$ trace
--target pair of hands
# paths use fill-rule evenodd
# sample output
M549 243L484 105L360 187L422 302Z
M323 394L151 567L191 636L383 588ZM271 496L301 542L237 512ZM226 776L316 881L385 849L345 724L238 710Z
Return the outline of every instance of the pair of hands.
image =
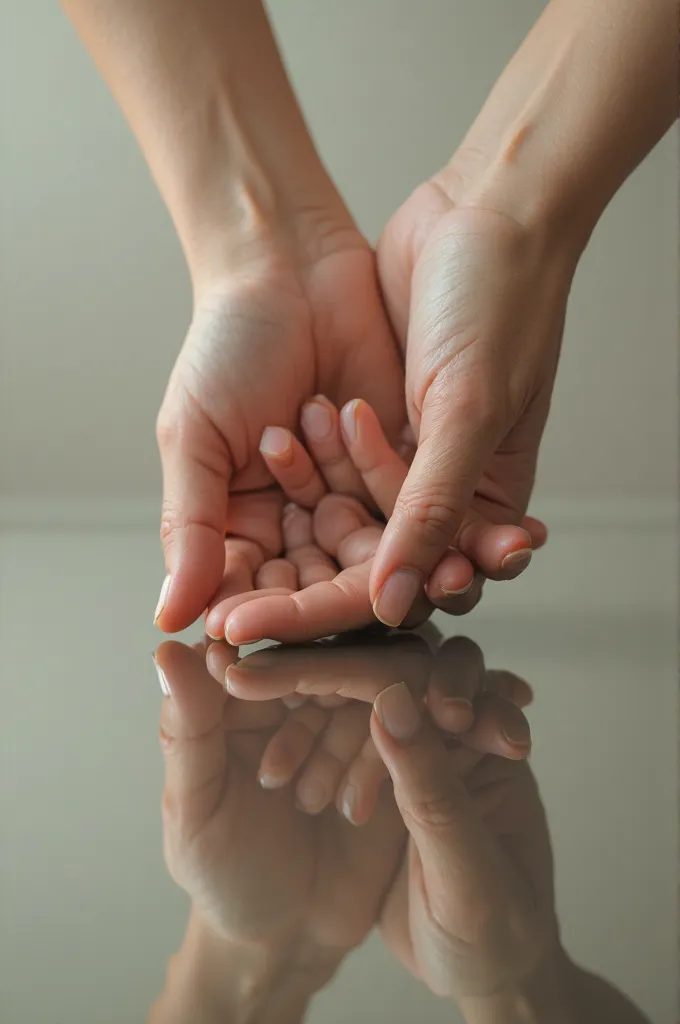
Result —
M281 978L303 978L309 999L377 923L386 944L412 972L438 994L477 1004L504 992L539 968L557 949L550 846L542 805L525 758L530 746L529 730L520 708L532 698L527 684L508 673L487 671L478 647L460 637L433 650L419 637L367 637L300 648L259 650L237 663L237 653L224 644L190 647L166 642L156 655L165 694L161 733L167 771L163 803L166 859L172 875L192 898L192 929L222 969L235 963L248 991L274 993ZM304 795L316 791L325 795L311 806ZM394 787L380 786L388 771Z
M372 408L363 399L350 402L339 412L325 396L316 396L302 408L300 431L305 446L287 428L267 426L259 445L264 464L279 488L245 498L237 497L231 502L233 512L259 541L231 536L224 543L227 570L206 614L206 632L214 639L226 637L232 645L249 644L266 637L284 641L306 640L368 625L377 620L369 598L369 578L385 527L383 517L388 517L408 472L409 449L402 443L401 454L391 447ZM405 625L417 625L428 617L434 606L456 615L470 611L480 599L485 575L497 579L511 578L523 568L511 557L505 568L498 571L498 561L503 552L504 536L470 525L467 534L467 551L477 567L477 573L461 552L449 552L439 564L422 593L414 594ZM538 521L524 518L534 548L544 543L545 531ZM379 604L380 618L389 618L390 590L384 587ZM278 557L265 558L263 550L275 551Z
M478 574L493 578L513 577L526 566L543 527L522 520L533 482L539 443L548 409L573 266L556 258L506 214L468 204L466 189L436 178L416 191L386 227L375 254L345 212L319 211L294 233L268 226L250 266L245 256L226 284L212 280L197 289L194 319L170 380L157 424L164 476L164 500L161 532L168 571L155 618L168 632L187 627L221 594L251 591L260 566L282 552L281 490L272 486L272 464L258 449L265 429L274 426L296 432L299 422L325 429L311 396L322 394L337 408L360 397L373 408L392 448L416 450L386 502L376 502L389 521L361 586L362 603L389 625L401 624L424 589L436 601L442 581L454 592ZM300 611L297 638L320 634L311 604ZM449 548L458 550L452 568Z

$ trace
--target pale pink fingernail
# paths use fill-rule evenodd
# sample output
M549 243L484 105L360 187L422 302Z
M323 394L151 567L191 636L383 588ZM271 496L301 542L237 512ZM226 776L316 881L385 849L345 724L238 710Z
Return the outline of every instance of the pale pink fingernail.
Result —
M341 411L341 421L344 432L348 440L352 443L356 442L358 433L357 426L356 417L358 409L359 400L355 399L346 404Z
M268 773L258 773L258 782L262 788L268 790L279 789L286 785L287 780L279 776Z
M166 602L171 581L171 577L168 573L165 578L162 585L153 620L154 624L156 624L158 619L162 612Z
M259 449L262 454L278 457L285 455L291 450L291 435L289 431L284 428L274 426L265 428L260 442Z
M329 408L324 404L318 401L313 401L306 404L303 408L301 414L301 422L305 433L312 441L322 441L329 437L332 431L333 421Z
M390 576L383 585L373 605L373 611L377 618L388 626L396 627L400 625L410 610L422 588L421 576L416 571L403 569L397 571Z
M345 788L341 803L343 815L347 821L354 825L360 824L356 819L355 814L357 802L357 790L354 785L350 784Z
M470 591L474 582L474 576L467 585L460 589L456 590L448 590L441 586L440 588L445 597L460 596L464 595Z
M501 569L504 571L512 571L518 574L524 570L529 564L533 554L532 549L521 549L505 556L501 563Z
M158 678L159 683L163 694L166 697L171 697L171 691L166 675L158 662L155 653L152 655Z

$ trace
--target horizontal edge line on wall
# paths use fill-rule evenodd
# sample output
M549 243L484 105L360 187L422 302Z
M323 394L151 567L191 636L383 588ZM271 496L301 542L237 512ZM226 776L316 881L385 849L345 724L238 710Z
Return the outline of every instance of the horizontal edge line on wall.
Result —
M157 528L160 514L160 499L140 498L110 499L0 496L0 529L75 529ZM567 500L555 499L537 500L530 510L531 514L543 519L549 528L564 530L571 529L660 529L674 531L678 528L679 513L677 502L665 499L643 501L635 498L622 498L618 499L594 497L590 499Z

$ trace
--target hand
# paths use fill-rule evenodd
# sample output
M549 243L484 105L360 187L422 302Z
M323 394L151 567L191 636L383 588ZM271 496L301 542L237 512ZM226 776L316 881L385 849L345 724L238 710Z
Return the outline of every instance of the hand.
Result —
M235 662L230 648L216 642L206 652L209 672L239 700L272 702L279 698L293 711L266 746L259 767L260 783L267 788L277 788L294 781L297 805L310 813L318 813L332 803L355 825L362 825L371 817L387 772L370 735L370 709L379 692L403 680L417 701L425 700L430 718L456 749L456 766L461 771L489 752L513 759L526 758L530 749L530 730L521 710L533 699L527 683L510 673L487 671L479 647L462 636L444 641L432 626L430 644L417 634L407 633L380 637L374 633L355 634L300 647L266 648Z
M389 625L401 620L420 586L452 543L466 556L473 545L483 545L497 523L520 523L533 485L539 446L549 408L558 359L568 296L576 261L569 247L551 249L543 238L475 196L455 167L418 189L389 222L378 244L380 281L392 324L405 354L407 411L419 445L375 558L369 582L375 614ZM496 570L519 569L529 561L531 544L514 548L496 562Z
M311 975L325 981L348 951L360 943L372 926L404 839L404 828L389 791L382 792L371 821L361 831L354 828L332 808L312 818L296 808L293 788L266 790L257 784L257 769L270 740L291 715L279 699L262 703L243 702L229 696L207 671L204 652L174 642L161 645L156 656L166 694L162 713L161 738L166 768L163 808L165 858L173 878L191 897L194 915L230 955L258 957L276 973Z
M303 410L302 427L306 449L289 430L279 427L266 429L261 446L265 463L287 498L299 506L286 508L282 523L284 556L261 564L255 577L255 590L248 590L246 577L226 579L211 603L206 620L206 632L216 638L226 635L233 645L251 643L265 636L286 641L306 640L375 623L368 587L372 559L385 526L362 503L388 517L407 472L407 463L390 445L374 412L365 401L355 400L343 409L340 418L331 402L318 396ZM468 558L452 551L444 557L429 580L424 594L417 595L404 625L414 625L425 620L434 605L452 614L465 614L480 601L485 573L492 574L501 552L523 545L527 530L534 548L545 542L545 529L538 521L525 517L522 529L507 526L470 539L469 553L479 568L476 574ZM322 412L328 425L321 439L310 429ZM511 578L518 571L511 568L494 578ZM316 409L312 417L308 416L310 405Z

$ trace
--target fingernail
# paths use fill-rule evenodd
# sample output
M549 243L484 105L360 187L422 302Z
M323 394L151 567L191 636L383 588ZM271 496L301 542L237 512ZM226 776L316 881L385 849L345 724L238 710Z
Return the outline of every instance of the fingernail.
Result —
M284 428L274 426L265 428L260 442L259 449L262 454L278 457L280 457L288 453L291 448L291 436L289 431Z
M286 784L286 780L276 775L264 773L258 773L258 782L263 789L270 790L281 788Z
M526 729L519 726L519 723L515 723L509 727L504 725L502 728L503 735L508 743L512 746L526 748L530 746L531 741Z
M312 440L317 441L321 441L329 437L332 431L333 420L329 408L324 404L318 401L312 401L304 406L301 413L301 421L305 434Z
M307 813L314 814L319 813L325 806L327 802L327 792L325 786L317 781L304 779L299 783L296 792L296 806Z
M283 704L290 710L294 710L304 705L307 700L306 696L296 693L292 693L282 697L281 699Z
M506 555L501 564L501 570L506 571L511 570L518 574L528 566L532 557L532 549L522 549Z
M230 677L230 668L226 668L224 684L226 690L233 695L236 695L238 691L238 687L236 681Z
M166 676L156 658L155 654L151 654L153 659L157 674L159 683L163 694L166 697L171 697L171 692L170 687Z
M356 418L359 400L355 399L345 405L341 412L341 421L343 430L348 440L352 443L356 442L358 432Z
M355 811L357 800L357 791L355 786L350 784L346 787L341 801L342 813L348 822L354 825L359 824L355 818Z
M394 627L399 626L407 615L422 588L422 582L419 574L414 571L401 569L392 574L383 585L373 605L373 611L377 618L385 624Z
M457 590L448 590L441 586L440 588L442 592L446 597L459 596L463 595L469 592L473 586L474 580L474 576L465 587Z
M422 722L421 716L405 683L401 682L384 689L377 697L374 705L376 713L384 729L397 741L406 742L414 738L420 730Z
M158 619L164 608L171 581L171 575L166 575L162 585L156 608L154 614L154 625L156 624Z
M443 703L445 707L455 711L464 712L468 714L473 712L473 706L470 700L458 697L443 697Z

